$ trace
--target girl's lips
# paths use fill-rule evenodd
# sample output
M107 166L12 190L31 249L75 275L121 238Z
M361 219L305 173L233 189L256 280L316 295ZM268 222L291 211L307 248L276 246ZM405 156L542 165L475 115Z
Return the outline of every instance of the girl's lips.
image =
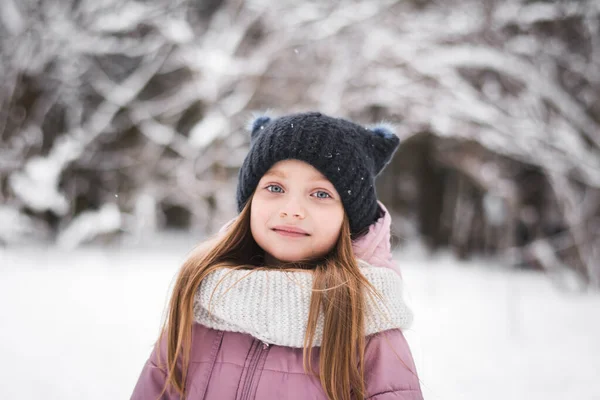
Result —
M276 227L271 230L283 236L292 237L304 237L309 236L309 234L302 230L298 228L284 227Z

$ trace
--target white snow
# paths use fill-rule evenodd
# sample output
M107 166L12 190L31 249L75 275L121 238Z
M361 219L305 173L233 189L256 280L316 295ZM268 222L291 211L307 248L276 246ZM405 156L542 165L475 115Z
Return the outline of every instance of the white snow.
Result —
M174 129L166 125L157 122L153 119L148 119L141 122L139 126L142 133L150 139L156 143L160 145L167 145L171 143L176 134Z
M226 131L227 126L227 122L224 116L216 111L208 114L198 123L191 129L189 136L189 144L197 149L205 148L210 144L218 137Z
M0 357L1 361L0 399L125 399L129 397L158 332L169 289L177 269L195 242L191 236L158 238L152 243L126 248L81 248L68 253L55 248L27 247L0 249ZM600 366L600 294L561 293L545 276L531 272L509 272L489 260L460 264L447 255L425 260L416 253L406 252L397 255L404 275L407 298L415 313L415 324L406 334L414 355L426 399L463 400L531 400L600 399L600 381L597 376Z
M102 32L117 32L131 29L146 18L151 10L148 6L140 2L130 1L125 6L115 7L115 10L110 12L106 12L102 15L98 15L98 16L91 25L91 29Z
M416 316L414 326L407 334L422 382L425 399L488 400L523 400L600 399L600 382L597 378L600 370L600 321L598 317L600 309L600 294L562 293L543 275L534 272L508 271L491 261L483 261L460 264L449 257L443 256L425 263L421 258L403 257L399 259L406 280L406 292Z
M8 244L17 243L21 241L27 241L28 237L35 235L37 228L34 220L30 217L16 209L7 205L0 205L0 243L4 242Z
M115 203L105 203L99 210L89 211L84 211L73 220L58 236L57 243L62 249L73 249L85 242L103 234L117 231L122 226L122 220L121 213L118 207Z
M14 172L9 178L9 183L12 189L19 198L27 205L36 211L52 210L59 215L64 215L68 209L68 203L63 194L59 192L57 188L62 166L61 162L50 157L32 157L27 163L23 172L19 171Z
M56 139L50 152L47 156L33 156L26 163L23 171L14 171L9 177L9 185L19 199L35 211L41 212L49 210L60 216L65 215L69 209L68 201L59 190L59 182L63 168L81 155L83 148L82 142L74 136L66 134Z
M183 20L179 20L171 18L167 18L158 24L160 30L162 34L173 42L178 43L186 43L190 42L194 40L194 33L192 29L188 23Z

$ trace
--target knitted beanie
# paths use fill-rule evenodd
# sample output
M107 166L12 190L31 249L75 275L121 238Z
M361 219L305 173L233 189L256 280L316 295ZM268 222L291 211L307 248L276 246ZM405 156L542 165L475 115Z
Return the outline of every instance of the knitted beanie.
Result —
M317 112L310 112L284 116L275 119L265 116L257 117L250 126L251 136L250 149L239 172L237 192L238 211L242 210L264 174L276 163L283 160L294 159L306 162L322 173L333 185L341 197L342 204L349 218L351 234L355 235L373 223L378 218L378 206L374 180L391 159L399 144L399 139L388 126L382 125L369 129L344 119L330 117Z

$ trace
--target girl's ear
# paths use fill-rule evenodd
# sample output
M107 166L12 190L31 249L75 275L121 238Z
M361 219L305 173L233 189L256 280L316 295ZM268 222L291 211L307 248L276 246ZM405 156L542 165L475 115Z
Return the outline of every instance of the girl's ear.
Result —
M377 176L390 161L393 155L399 146L400 140L395 133L395 129L391 124L381 123L368 129L372 135L368 135L367 145L374 163L375 171L374 171Z
M251 134L251 140L255 140L258 136L260 131L271 121L271 117L264 115L254 115L251 119L249 123L248 128Z

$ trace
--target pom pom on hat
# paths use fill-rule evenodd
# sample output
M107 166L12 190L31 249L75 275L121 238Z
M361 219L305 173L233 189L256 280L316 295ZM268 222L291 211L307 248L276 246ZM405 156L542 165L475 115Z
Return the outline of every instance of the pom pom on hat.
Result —
M395 128L391 125L387 123L381 123L369 129L374 133L370 141L370 146L369 148L375 164L376 175L378 175L391 160L392 157L399 145L400 141L398 137L395 133Z
M249 130L251 134L251 138L253 139L255 138L257 133L260 129L264 129L265 128L263 127L271 121L271 117L267 115L263 114L259 115L257 115L253 116L248 125L248 130Z

